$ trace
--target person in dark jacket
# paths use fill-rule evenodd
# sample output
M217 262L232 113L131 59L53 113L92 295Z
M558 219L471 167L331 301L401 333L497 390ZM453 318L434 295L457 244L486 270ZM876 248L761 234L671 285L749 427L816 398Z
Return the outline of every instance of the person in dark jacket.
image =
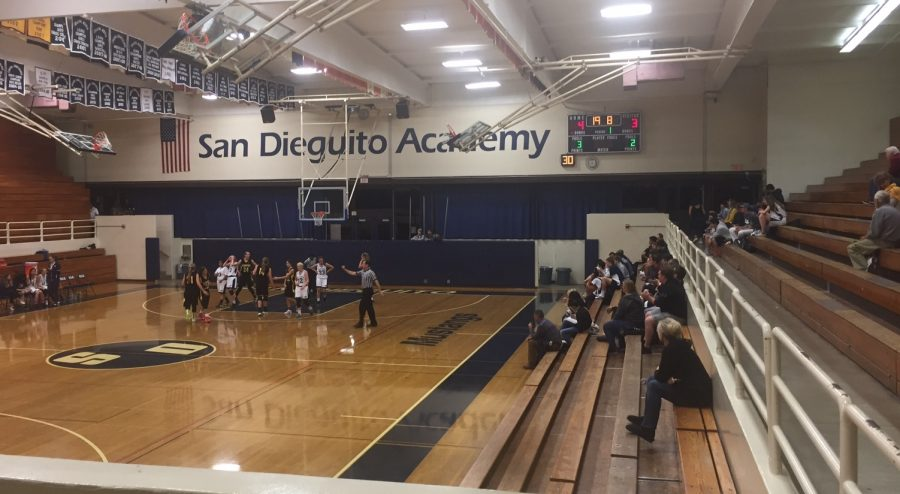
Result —
M47 293L48 303L59 306L60 300L61 266L53 255L49 255L49 263L47 278L48 291Z
M683 339L682 326L678 321L668 318L661 321L658 326L659 336L665 346L661 358L659 366L653 375L647 381L644 416L629 415L626 430L652 443L655 438L655 431L663 398L678 406L695 407L702 408L712 406L712 381L699 358L691 347L691 343Z
M687 323L688 302L686 293L682 283L676 278L674 270L670 263L665 263L659 273L658 277L660 284L655 295L646 290L642 293L641 298L653 305L645 310L644 340L643 353L649 353L655 337L657 323L666 318L674 318L683 324Z
M562 340L566 345L571 344L575 334L589 330L593 321L589 311L587 308L584 300L576 290L573 289L568 291L567 298L567 314L561 323L560 334Z
M612 319L604 323L603 329L605 336L598 336L597 341L608 341L612 352L622 352L625 348L623 334L640 334L644 319L644 312L643 303L635 288L635 283L631 280L627 280L622 284L623 295L617 308L608 309L615 312Z
M561 337L558 328L550 321L544 318L544 312L541 310L535 310L533 317L533 322L528 324L529 331L530 335L528 339L528 365L525 366L526 369L533 369L547 351L558 351L561 347Z

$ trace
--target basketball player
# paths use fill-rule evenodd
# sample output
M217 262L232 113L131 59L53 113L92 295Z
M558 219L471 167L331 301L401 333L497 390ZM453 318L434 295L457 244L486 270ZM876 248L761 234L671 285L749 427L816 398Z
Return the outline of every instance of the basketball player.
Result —
M274 283L272 272L268 257L263 257L261 264L255 266L253 273L255 280L256 290L255 292L257 303L258 312L257 317L263 317L267 311L269 286ZM245 255L245 260L249 259L249 251ZM238 290L240 292L240 284ZM253 290L251 286L251 294Z
M198 276L195 264L191 263L183 279L183 306L185 310L185 320L190 321L196 321L196 314L198 301L200 293Z
M220 297L220 299L217 305L217 309L223 308L227 302L225 295L227 276L227 269L223 260L218 260L218 266L214 273L216 280L217 291Z
M295 300L297 317L300 318L302 315L302 306L308 305L310 278L310 276L303 262L298 262L296 267L295 276Z
M358 323L353 327L358 328L364 328L364 317L367 313L370 321L369 327L377 327L376 315L374 310L373 299L374 294L373 287L377 288L379 294L383 294L383 291L375 273L370 268L369 263L368 254L364 253L360 261L360 271L352 271L342 265L342 270L350 276L359 276L361 280L362 296L359 306L359 318Z
M236 307L239 303L239 296L243 288L246 287L254 298L258 298L253 281L253 274L257 271L258 265L251 257L251 252L245 251L242 260L237 264L238 276L238 282L233 304Z
M328 273L334 269L333 266L325 261L323 256L319 256L318 261L315 266L316 278L316 303L317 309L321 301L325 300L327 296Z
M210 280L208 268L205 265L200 268L199 274L197 279L199 291L199 300L201 309L200 312L200 317L201 321L205 320L208 316L208 309L210 298Z
M295 271L292 263L290 260L286 260L286 272L284 276L276 279L283 279L283 286L284 290L283 293L287 309L284 313L285 317L290 317L294 311L292 307L295 303L295 290L294 286L295 280Z
M225 300L224 306L226 307L230 304L236 305L235 290L237 286L237 268L236 266L237 262L234 255L230 255L226 261L224 266L225 268L225 284L226 292L224 296Z

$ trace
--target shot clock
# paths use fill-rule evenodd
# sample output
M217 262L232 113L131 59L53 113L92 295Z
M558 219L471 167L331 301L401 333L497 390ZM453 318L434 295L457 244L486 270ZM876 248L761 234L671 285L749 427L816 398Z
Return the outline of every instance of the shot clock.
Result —
M607 113L603 114L593 114L569 115L568 120L568 155L562 155L563 166L566 166L566 157L576 153L634 153L640 151L641 141L641 125L642 121L640 113Z

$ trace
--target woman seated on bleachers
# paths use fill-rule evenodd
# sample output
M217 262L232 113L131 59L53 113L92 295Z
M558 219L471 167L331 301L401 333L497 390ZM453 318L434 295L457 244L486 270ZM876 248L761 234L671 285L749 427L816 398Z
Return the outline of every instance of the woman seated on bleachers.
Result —
M787 220L787 213L783 204L778 201L773 194L769 194L764 197L763 202L764 207L760 210L758 214L760 226L760 231L763 236L767 235L770 227L775 226L781 226L786 224Z
M618 306L607 310L614 313L612 318L603 325L604 336L598 336L597 341L609 341L610 352L623 352L625 348L623 334L641 334L644 322L644 313L643 302L637 293L634 281L629 279L622 283L622 296Z
M572 289L567 292L567 310L566 315L563 319L560 329L561 338L566 345L571 344L572 340L576 334L590 329L592 322L592 318L588 309L585 305L585 301L577 291Z
M644 415L640 416L629 415L626 429L649 442L653 442L663 398L678 406L703 408L712 406L712 382L705 368L689 342L683 339L683 329L681 323L673 319L669 318L660 321L657 327L657 333L664 346L660 363L654 374L647 379L645 401Z
M41 276L35 268L31 273L27 280L25 290L26 296L30 298L30 303L33 305L44 305L44 295L42 287L43 283L40 278Z

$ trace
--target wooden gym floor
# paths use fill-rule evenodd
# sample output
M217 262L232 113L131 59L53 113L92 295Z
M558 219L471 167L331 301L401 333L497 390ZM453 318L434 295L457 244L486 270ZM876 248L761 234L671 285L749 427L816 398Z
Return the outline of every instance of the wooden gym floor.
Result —
M316 316L286 319L283 297L272 297L269 315L259 320L246 292L239 310L215 311L211 324L184 321L181 292L172 288L136 289L120 284L118 294L70 305L0 318L0 368L5 379L0 384L0 453L99 461L212 468L237 468L241 470L406 481L448 430L466 429L452 444L474 451L500 422L497 410L527 377L521 347L535 301L532 293L457 289L453 292L396 289L376 299L379 327L354 330L358 296L355 290L335 290ZM445 338L420 339L429 328L441 325ZM199 349L210 354L191 360L178 360ZM441 483L439 472L431 472L427 481ZM162 355L160 360L140 360L148 355ZM470 417L475 409L484 416Z

